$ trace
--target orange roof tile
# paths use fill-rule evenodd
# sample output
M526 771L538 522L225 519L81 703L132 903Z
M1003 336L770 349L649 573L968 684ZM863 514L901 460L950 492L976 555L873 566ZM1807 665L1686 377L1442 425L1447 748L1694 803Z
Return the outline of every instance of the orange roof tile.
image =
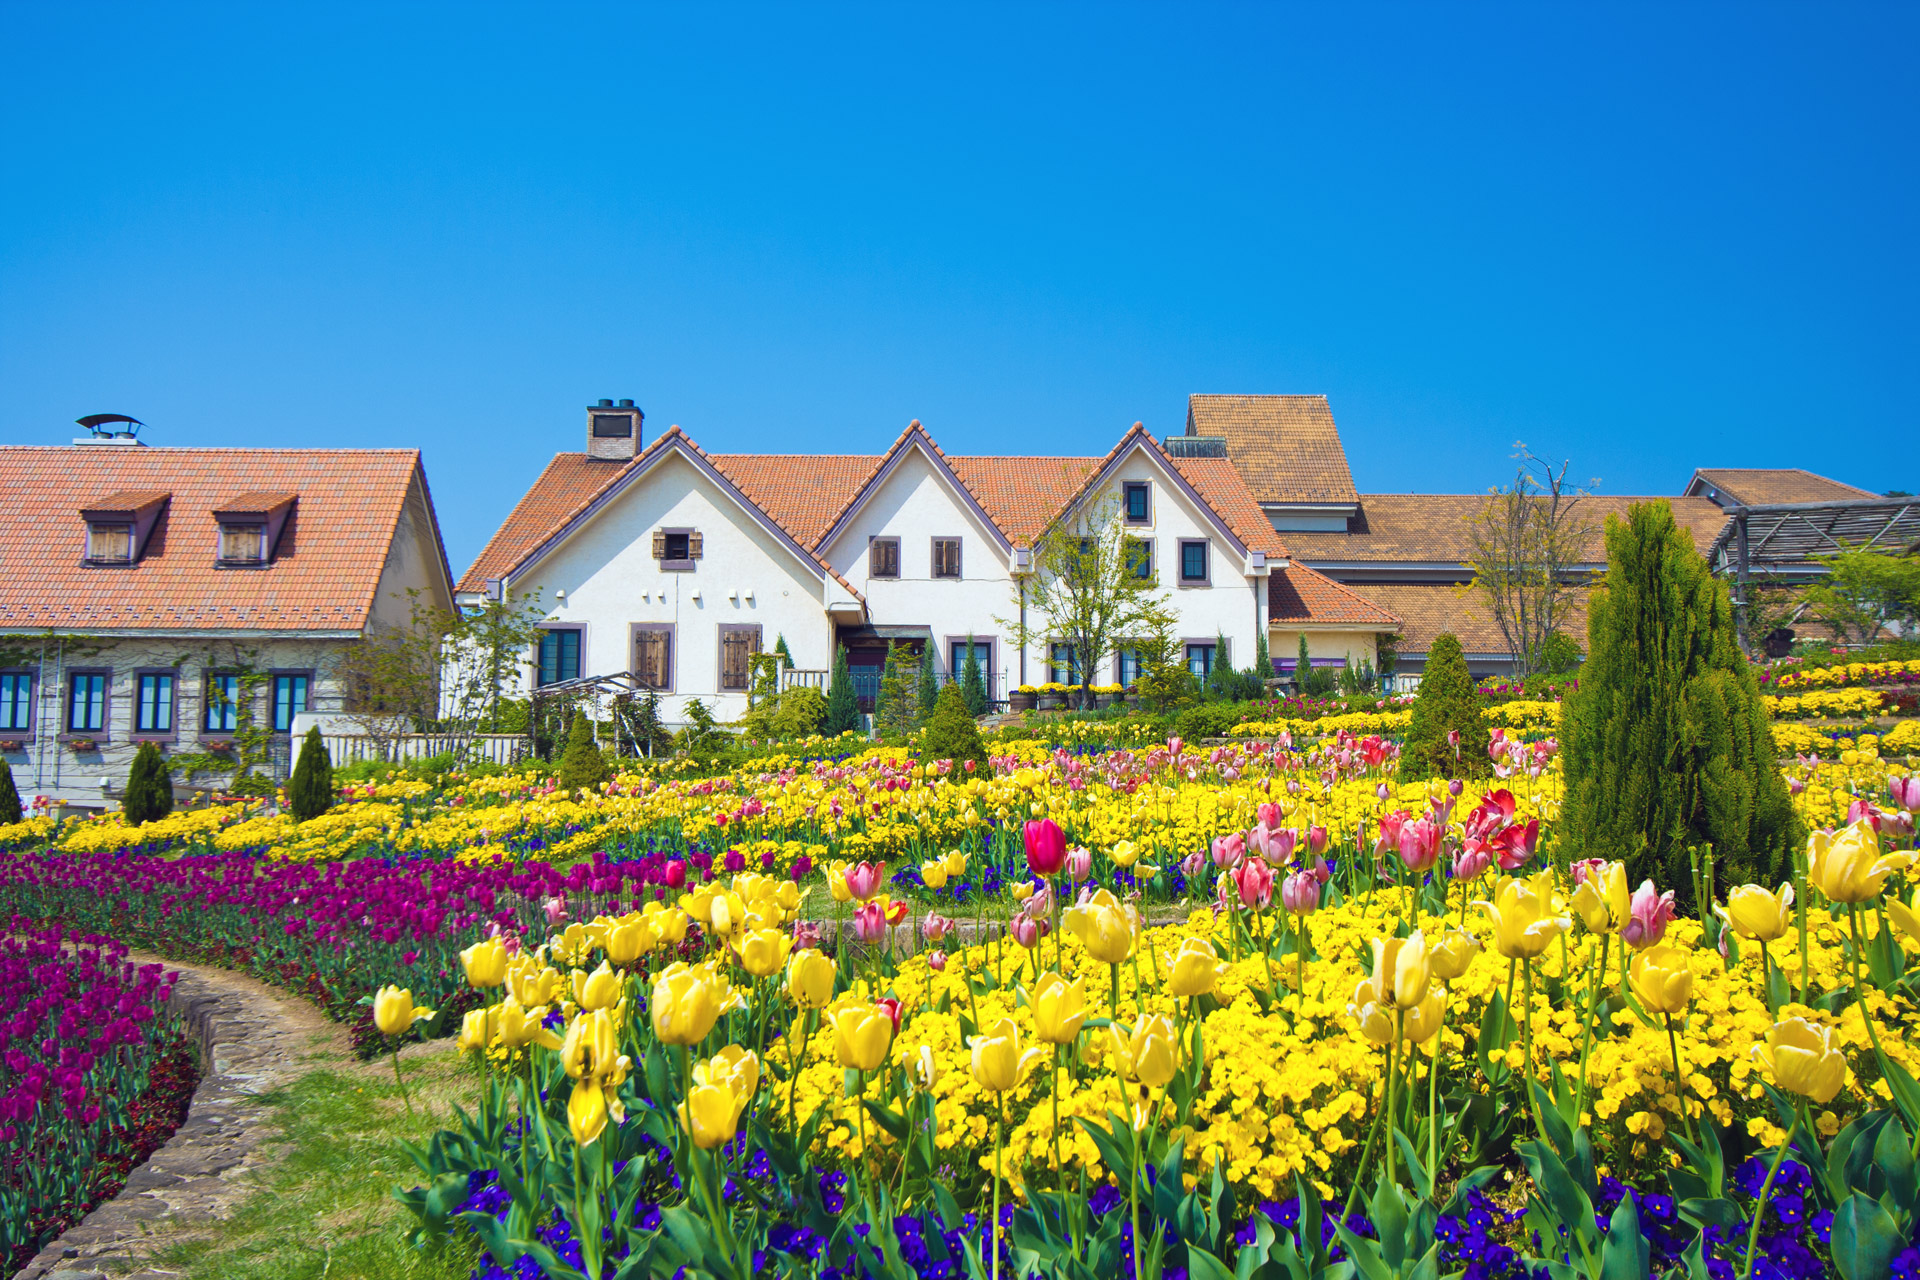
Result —
M364 625L409 492L416 478L429 504L418 450L193 449L108 446L30 447L0 447L0 555L0 628L44 628L93 633L131 628L177 630L358 630ZM293 492L300 500L266 569L217 569L218 526L213 512L236 493ZM85 533L80 511L105 499L118 503L128 495L171 495L136 564L98 568L83 564Z
M1405 623L1398 649L1403 653L1424 655L1441 632L1453 632L1469 655L1509 655L1509 645L1477 592L1459 585L1444 583L1355 583L1350 589L1397 615ZM1566 625L1566 632L1585 650L1586 644L1586 590L1576 594Z
M1229 457L1258 503L1352 503L1358 500L1346 456L1325 395L1227 395L1197 394L1189 396L1188 435L1225 436Z
M1802 469L1699 469L1694 474L1694 480L1688 487L1688 494L1715 489L1738 505L1758 505L1782 503L1812 503L1856 500L1881 496L1869 491L1829 479Z
M1287 549L1268 518L1252 497L1239 472L1227 458L1168 458L1168 462L1184 477L1248 548L1278 558L1288 554Z
M712 464L803 547L813 548L881 460L879 456L779 454L759 455L709 454Z
M1275 622L1345 623L1388 630L1398 629L1403 620L1387 608L1361 594L1359 590L1343 585L1295 561L1287 569L1274 571L1268 579L1269 619Z
M1292 554L1312 564L1322 565L1352 562L1462 563L1470 556L1469 522L1484 509L1488 494L1380 494L1362 496L1359 513L1349 519L1348 532L1290 531L1285 535ZM1587 555L1595 563L1604 560L1604 525L1607 514L1624 515L1635 502L1669 501L1677 523L1689 532L1697 549L1705 553L1728 518L1723 510L1706 498L1662 498L1593 495L1581 498L1578 509L1591 521L1593 534Z
M488 580L500 578L590 501L620 477L632 464L589 459L584 453L560 453L554 457L490 539L458 583L458 591L484 591Z

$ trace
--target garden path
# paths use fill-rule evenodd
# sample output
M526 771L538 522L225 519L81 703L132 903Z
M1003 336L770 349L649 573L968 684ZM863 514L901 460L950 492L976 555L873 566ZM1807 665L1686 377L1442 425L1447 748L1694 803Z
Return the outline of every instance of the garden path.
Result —
M144 1268L142 1260L161 1246L176 1243L211 1223L229 1216L277 1158L276 1134L263 1096L320 1066L357 1070L344 1027L328 1020L315 1005L232 971L135 952L128 957L138 963L160 962L179 973L171 999L198 1045L202 1075L184 1122L167 1143L131 1172L123 1189L39 1253L13 1280L95 1280L107 1274L145 1280L168 1280L174 1273Z

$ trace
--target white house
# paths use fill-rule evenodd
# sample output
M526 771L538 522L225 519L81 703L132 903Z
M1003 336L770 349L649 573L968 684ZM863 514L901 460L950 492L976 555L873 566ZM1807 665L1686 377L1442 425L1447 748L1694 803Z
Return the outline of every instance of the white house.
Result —
M676 426L644 443L644 415L629 401L602 401L588 410L588 449L555 456L457 585L464 601L537 592L548 611L526 677L535 686L620 673L663 694L663 715L677 722L695 697L728 720L745 711L750 657L784 638L798 668L825 673L843 648L857 681L870 688L892 642L933 651L938 672L957 675L971 638L997 701L1015 686L1069 679L1068 655L1042 640L1022 650L1010 639L1033 546L1054 521L1095 498L1115 497L1175 607L1190 666L1202 674L1217 660L1246 667L1264 625L1274 637L1305 624L1344 638L1357 662L1397 620L1290 560L1280 536L1217 441L1177 436L1163 444L1136 423L1104 457L948 456L916 420L880 455L710 455ZM1095 682L1129 683L1125 655L1113 655Z

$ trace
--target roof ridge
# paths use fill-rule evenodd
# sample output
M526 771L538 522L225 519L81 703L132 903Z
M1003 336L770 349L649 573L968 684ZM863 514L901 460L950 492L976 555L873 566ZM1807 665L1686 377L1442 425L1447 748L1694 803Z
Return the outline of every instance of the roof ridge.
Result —
M1399 622L1404 623L1404 619L1373 600L1302 562L1294 560L1289 562L1289 568L1281 572L1290 572L1295 568L1322 581L1340 593L1364 604Z

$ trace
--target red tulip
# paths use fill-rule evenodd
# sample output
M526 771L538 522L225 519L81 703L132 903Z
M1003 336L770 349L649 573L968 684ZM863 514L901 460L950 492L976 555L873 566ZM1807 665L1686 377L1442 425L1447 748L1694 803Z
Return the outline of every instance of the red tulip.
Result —
M1041 876L1052 876L1060 871L1065 862L1066 844L1062 829L1052 819L1040 819L1026 822L1023 830L1026 858L1031 872Z

